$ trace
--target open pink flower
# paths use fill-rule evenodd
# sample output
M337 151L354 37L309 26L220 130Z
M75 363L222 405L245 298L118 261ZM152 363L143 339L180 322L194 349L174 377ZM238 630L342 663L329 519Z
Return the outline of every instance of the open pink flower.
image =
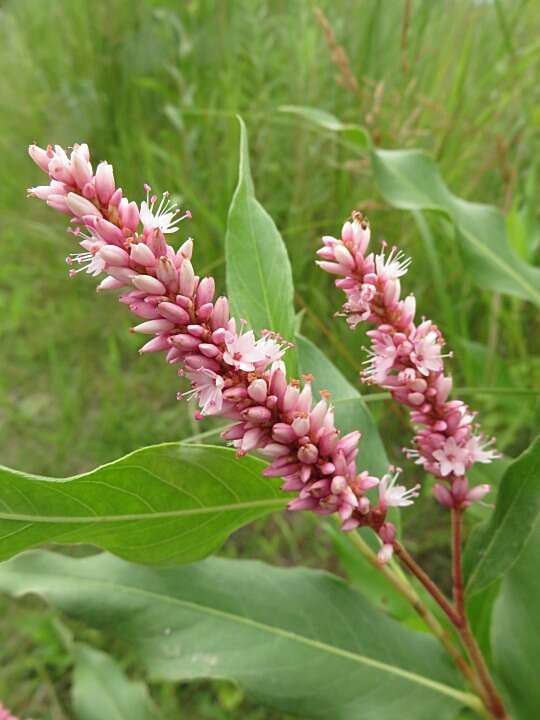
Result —
M387 474L382 477L378 486L379 498L380 507L384 509L388 507L404 507L412 505L416 497L418 497L420 485L418 484L413 487L408 489L402 485L395 485L396 481L402 470L397 470L393 475Z
M202 368L196 371L185 373L193 385L190 391L184 394L187 397L197 397L203 415L219 415L223 407L223 393L224 381L222 377L211 370L206 368Z
M240 335L232 332L226 332L225 339L226 350L223 355L223 359L230 365L246 372L255 371L255 365L265 360L264 349L259 346L255 338L253 331L250 330Z

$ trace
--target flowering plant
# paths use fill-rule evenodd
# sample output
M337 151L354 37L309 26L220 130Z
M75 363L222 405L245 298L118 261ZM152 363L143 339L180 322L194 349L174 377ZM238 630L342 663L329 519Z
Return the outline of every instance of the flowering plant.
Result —
M393 717L404 697L414 699L406 718L456 717L463 707L483 717L522 717L508 668L480 633L478 619L466 601L498 586L511 567L506 546L516 510L507 499L521 494L539 454L535 449L511 466L502 484L495 511L467 557L467 579L462 562L463 515L491 492L489 483L471 485L467 476L474 463L488 464L500 456L479 429L476 416L462 400L450 399L452 380L445 372L442 331L429 319L417 321L414 295L401 299L401 281L411 263L397 248L372 250L369 223L358 211L343 225L339 239L326 235L318 252L320 269L337 276L336 285L347 296L340 312L351 329L366 323L371 344L361 376L364 383L378 385L409 410L414 432L413 447L403 452L435 480L433 498L451 514L453 600L449 599L411 555L400 537L398 509L412 506L422 487L400 484L401 469L362 453L361 436L377 433L366 411L360 426L344 433L331 401L346 382L318 350L302 337L295 338L290 270L282 242L271 219L256 201L249 170L246 132L242 123L240 175L229 218L228 247L230 296L215 297L215 280L196 273L196 245L190 237L176 246L167 241L189 219L166 192L159 201L147 184L141 204L126 199L107 161L93 167L87 144L75 145L68 155L61 146L30 147L30 156L48 176L48 184L30 188L29 194L69 217L69 230L83 250L68 256L69 274L100 276L98 292L120 292L120 299L137 319L131 332L149 336L139 353L162 353L184 383L177 398L197 403L196 419L222 417L228 422L220 436L230 448L186 442L145 448L85 475L63 480L40 478L5 469L1 476L0 555L7 557L44 542L91 543L111 552L77 560L44 551L29 551L5 563L0 573L0 588L15 592L38 592L66 612L131 641L152 674L172 679L223 676L236 680L262 702L309 717ZM381 575L391 596L409 604L423 633L387 616L334 576L303 570L282 570L248 562L206 558L235 529L262 515L285 508L337 519L341 539ZM260 271L262 256L280 263L281 283L271 295L272 278ZM525 547L532 521L511 537L518 551ZM242 257L252 253L259 271L250 276ZM293 375L298 364L304 372L298 381Z

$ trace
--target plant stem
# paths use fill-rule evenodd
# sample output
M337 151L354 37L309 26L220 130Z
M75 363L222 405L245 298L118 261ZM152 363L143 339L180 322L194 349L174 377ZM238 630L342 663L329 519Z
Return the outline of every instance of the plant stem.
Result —
M464 592L462 568L461 553L461 545L462 511L458 508L452 508L451 514L452 522L452 566L453 588L453 593L456 610L463 623L466 620L465 608L464 601Z
M464 602L462 615L450 603L438 587L399 542L395 540L394 547L395 553L422 584L443 610L457 630L483 687L483 696L486 708L495 720L510 720L499 695L479 647L470 629L464 609ZM460 544L457 561L454 554L453 565L455 569L459 562L458 576L462 586L461 554L461 546ZM461 534L461 530L459 526L458 538ZM455 548L455 538L452 546ZM461 522L453 524L461 525Z
M470 628L465 607L461 552L462 540L462 517L463 511L459 508L453 508L451 512L452 522L452 568L454 601L457 612L460 618L460 625L458 629L460 636L485 690L486 704L496 718L508 718L501 699L495 686L481 651Z
M377 568L392 586L408 601L414 610L422 619L441 643L469 684L481 694L482 690L479 686L477 676L457 649L448 633L418 595L415 590L406 579L402 578L387 565L382 565L378 561L376 555L357 532L352 532L348 536L351 541L370 564Z
M434 582L420 566L416 562L399 541L394 541L394 548L395 553L409 570L416 576L421 583L449 618L453 625L458 629L461 625L461 618L442 592Z

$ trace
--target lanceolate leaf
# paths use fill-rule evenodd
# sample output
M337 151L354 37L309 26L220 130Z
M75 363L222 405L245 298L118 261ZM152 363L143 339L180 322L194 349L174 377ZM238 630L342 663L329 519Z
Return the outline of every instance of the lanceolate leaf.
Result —
M486 587L503 575L517 559L540 516L540 437L535 443L514 462L510 465L501 481L495 509L491 520L482 534L474 537L471 549L466 556L466 569L468 573L467 587L469 592L477 592Z
M376 180L382 194L388 202L396 207L412 210L434 210L441 211L448 215L455 225L468 261L467 265L478 285L489 289L517 296L540 305L540 271L524 262L516 255L507 241L504 217L495 207L468 202L452 194L444 182L433 159L423 152L414 150L373 150L371 154Z
M278 333L289 341L293 340L295 323L292 272L285 245L271 217L256 199L250 170L247 131L240 117L240 153L238 182L229 211L226 239L226 268L227 286L233 312L236 316L247 320L251 328L259 332L265 328ZM294 350L287 352L290 370L294 371Z
M451 720L463 704L477 705L475 698L457 689L455 672L433 638L405 629L379 612L337 577L311 570L274 568L261 563L213 558L182 568L154 569L129 564L106 554L78 560L43 551L32 551L5 563L0 568L0 589L18 595L29 592L43 595L52 605L85 622L116 635L133 646L152 677L174 681L208 677L229 678L241 684L258 702L305 717L344 720L392 720L403 715L405 701L408 720Z
M78 720L159 720L160 716L154 706L144 684L130 680L115 660L105 653L83 644L76 644L72 651L75 662L72 689L72 702Z
M356 126L354 146L362 152L369 151L376 182L386 201L396 207L411 210L432 210L444 213L454 224L468 261L466 265L476 283L481 287L516 296L540 305L540 270L522 260L514 251L507 238L505 219L496 207L466 201L452 193L445 183L434 160L424 152L415 150L385 150L374 148L366 130ZM309 107L285 106L279 110L296 115L325 130L330 130L346 137L345 129L350 127L327 113Z
M0 558L6 558L40 543L91 543L107 549L122 557L144 563L183 563L200 559L218 548L235 529L271 512L284 509L288 497L279 490L279 482L261 477L264 462L251 457L236 459L234 451L228 448L170 443L144 448L85 474L65 479L43 478L0 467Z
M537 522L532 534L517 561L505 576L494 608L492 628L492 646L496 669L506 687L511 703L511 717L515 720L532 720L540 717L540 685L538 681L538 667L536 663L539 648L540 626L540 574L538 570L538 560L540 556L540 523Z
M315 391L328 390L331 395L331 401L335 408L337 427L344 433L357 430L363 433L360 443L359 465L377 475L383 474L388 468L388 461L384 447L372 416L360 393L340 372L322 352L310 341L302 336L297 336L297 343L301 372L314 374L314 387Z

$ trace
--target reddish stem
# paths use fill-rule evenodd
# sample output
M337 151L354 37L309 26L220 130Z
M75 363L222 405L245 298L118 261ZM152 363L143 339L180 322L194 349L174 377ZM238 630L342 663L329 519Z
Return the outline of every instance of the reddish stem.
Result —
M452 508L451 516L452 518L452 563L453 593L455 606L458 614L463 624L466 624L466 617L464 599L464 590L461 555L461 549L462 541L461 537L462 523L462 510L459 508Z
M461 624L461 620L456 611L438 587L422 568L416 562L404 547L398 541L394 541L394 552L406 566L418 579L450 619L453 625L459 628Z
M470 629L464 609L463 587L461 560L461 513L456 511L457 515L456 520L453 524L453 551L454 591L456 599L456 605L463 607L462 613L453 607L439 588L398 541L394 541L394 552L421 583L445 613L457 630L473 664L483 688L485 705L491 716L497 720L511 720L506 712L500 696L495 686L480 649ZM456 558L456 540L459 540L459 544Z

